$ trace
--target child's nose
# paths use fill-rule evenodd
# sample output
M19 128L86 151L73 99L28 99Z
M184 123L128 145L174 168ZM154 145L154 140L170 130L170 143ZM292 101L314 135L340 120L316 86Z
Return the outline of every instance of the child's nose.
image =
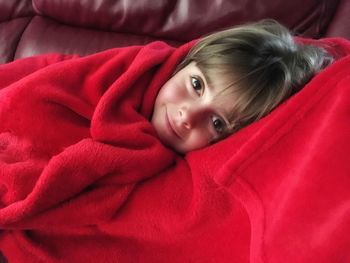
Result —
M196 124L199 120L200 116L200 112L201 112L200 108L194 105L189 105L191 106L184 106L180 108L179 109L179 114L180 124L187 129L192 129Z

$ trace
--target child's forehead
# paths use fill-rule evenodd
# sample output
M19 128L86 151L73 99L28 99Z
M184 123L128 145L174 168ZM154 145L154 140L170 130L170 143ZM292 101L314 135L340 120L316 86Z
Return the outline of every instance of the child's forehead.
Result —
M205 78L208 86L214 91L215 91L216 97L222 100L233 95L237 89L235 89L236 86L235 81L234 74L223 69L212 69L214 70L210 70L206 71L202 70L204 78Z
M208 67L204 67L200 65L195 65L201 72L203 75L208 85L231 86L229 85L234 82L235 76L235 75L232 69L229 69L223 66Z

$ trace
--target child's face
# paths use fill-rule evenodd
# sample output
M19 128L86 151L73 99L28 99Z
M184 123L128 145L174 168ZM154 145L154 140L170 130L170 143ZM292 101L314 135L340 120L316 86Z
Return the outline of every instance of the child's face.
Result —
M166 145L183 154L193 150L201 148L224 137L230 128L230 124L227 118L232 109L233 101L232 95L227 95L219 94L226 86L228 82L224 77L216 76L210 79L210 84L195 63L192 63L187 66L178 72L168 81L164 85L160 90L155 103L153 115L151 121L161 141Z

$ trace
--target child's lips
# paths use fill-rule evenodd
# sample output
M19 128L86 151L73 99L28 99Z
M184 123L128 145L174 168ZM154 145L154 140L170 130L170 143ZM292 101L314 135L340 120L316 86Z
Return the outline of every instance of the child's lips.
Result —
M182 139L182 137L178 131L177 130L174 124L168 114L168 112L166 109L166 124L168 128L174 135L180 139Z

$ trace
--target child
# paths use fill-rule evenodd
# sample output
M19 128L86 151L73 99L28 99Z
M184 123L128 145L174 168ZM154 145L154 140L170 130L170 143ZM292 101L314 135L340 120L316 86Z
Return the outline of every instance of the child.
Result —
M210 227L213 218L221 218L231 225L228 215L233 211L227 193L216 187L224 181L232 182L231 175L215 171L219 166L228 171L233 162L223 164L217 160L224 157L200 152L196 153L189 158L180 158L172 149L181 154L204 147L222 139L243 127L261 118L298 90L315 74L333 61L323 49L296 43L286 29L275 22L265 21L242 26L208 36L197 42L190 51L192 43L175 49L161 42L152 43L148 45L109 50L83 58L55 56L46 56L16 61L0 68L0 239L0 249L9 262L50 262L73 262L99 254L114 259L134 257L135 250L150 252L148 244L164 244L158 241L166 240L166 244L180 244L190 235L197 241L209 225L209 232L218 229ZM201 165L210 158L214 160L215 165ZM234 149L222 149L229 156ZM241 190L248 195L250 190ZM236 155L235 161L242 162Z
M200 40L182 62L174 75L161 89L156 99L153 116L151 121L163 143L183 154L196 149L204 147L221 139L247 125L262 118L283 101L301 88L314 75L332 62L332 58L323 49L308 45L296 43L288 30L273 20L266 20L259 22L240 26L210 35Z

